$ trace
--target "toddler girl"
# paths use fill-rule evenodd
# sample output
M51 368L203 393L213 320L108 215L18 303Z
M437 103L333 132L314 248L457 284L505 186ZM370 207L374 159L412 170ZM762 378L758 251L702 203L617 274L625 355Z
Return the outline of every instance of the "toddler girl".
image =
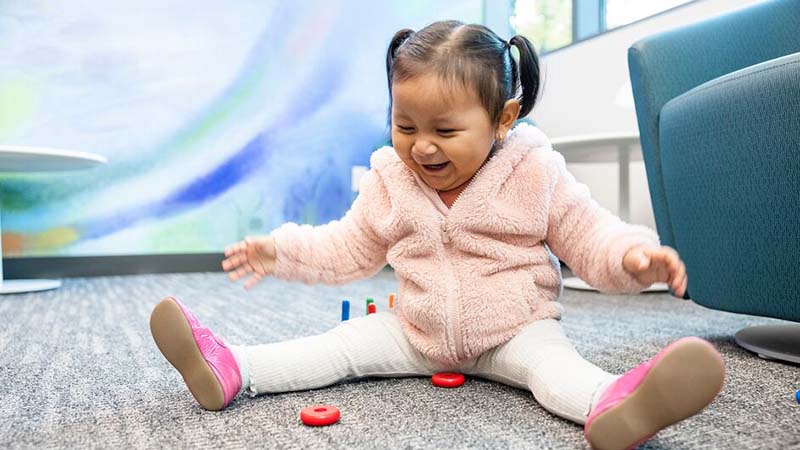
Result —
M660 430L699 412L714 399L723 384L724 366L714 346L698 338L684 338L666 347L655 357L620 376L608 373L580 357L558 324L563 307L557 302L561 288L560 257L579 276L603 292L635 293L655 282L666 282L682 297L687 283L684 265L674 250L661 246L655 233L644 227L625 224L590 199L589 191L567 172L564 160L538 128L523 124L511 129L516 120L531 113L539 90L539 63L532 44L520 35L506 42L484 26L448 21L435 23L419 31L400 30L391 41L386 59L391 105L391 147L380 148L371 157L371 169L361 180L360 193L343 219L320 226L285 224L267 236L250 238L227 247L222 265L233 281L246 277L247 289L266 276L309 283L339 284L372 276L388 262L394 269L399 285L396 309L350 320L322 335L266 345L227 347L176 299L166 298L154 308L151 319L152 334L163 355L179 371L196 400L208 410L222 410L242 390L254 395L323 387L351 377L427 376L440 371L455 371L530 390L540 405L557 415L583 425L586 438L594 448L612 449L636 446ZM519 62L512 55L512 46L518 48Z

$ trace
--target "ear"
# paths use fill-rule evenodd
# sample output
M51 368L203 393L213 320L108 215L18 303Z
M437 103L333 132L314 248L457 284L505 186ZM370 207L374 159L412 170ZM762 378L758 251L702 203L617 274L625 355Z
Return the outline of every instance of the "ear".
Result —
M509 99L505 104L499 118L499 122L497 128L497 134L500 138L500 140L504 139L509 130L512 128L519 115L521 107L520 102L516 99Z

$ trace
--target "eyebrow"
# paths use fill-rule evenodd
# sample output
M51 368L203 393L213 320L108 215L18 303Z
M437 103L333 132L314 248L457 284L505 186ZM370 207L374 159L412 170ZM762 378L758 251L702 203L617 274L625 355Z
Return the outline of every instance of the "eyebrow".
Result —
M455 121L456 119L456 114L443 114L432 118L432 122L437 123ZM396 115L405 118L410 118L409 115L397 109Z

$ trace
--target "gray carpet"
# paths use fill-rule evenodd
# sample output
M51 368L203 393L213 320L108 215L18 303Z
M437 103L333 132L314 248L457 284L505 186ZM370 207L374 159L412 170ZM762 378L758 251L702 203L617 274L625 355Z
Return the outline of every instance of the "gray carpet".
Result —
M380 311L387 307L386 295L396 289L393 274L387 271L370 280L339 287L307 286L270 280L248 293L218 273L66 279L63 288L45 293L0 296L0 448L230 448L441 449L446 448L521 449L587 449L580 427L550 414L538 406L530 393L488 381L469 379L463 387L450 390L433 388L426 378L358 380L319 390L236 400L226 411L213 413L197 407L178 375L159 354L149 334L148 319L152 306L164 295L177 295L205 322L230 343L265 343L324 332L338 323L340 298L352 298L354 315L364 314L363 298L374 297ZM713 311L661 294L613 296L566 290L563 296L566 312L563 325L583 355L608 371L621 372L652 356L663 346L684 335L697 335L712 341L723 353L728 369L726 385L718 399L702 413L659 434L644 447L648 449L800 449L800 408L793 396L800 387L800 367L762 360L734 345L732 334L742 326L778 321ZM297 420L300 408L321 403L338 405L343 415L338 425L322 428L305 427Z

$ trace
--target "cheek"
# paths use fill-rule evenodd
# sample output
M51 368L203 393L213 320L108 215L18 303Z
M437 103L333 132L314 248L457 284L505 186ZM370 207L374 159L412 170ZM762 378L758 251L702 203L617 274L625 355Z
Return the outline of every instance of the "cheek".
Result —
M391 136L392 144L396 151L406 153L410 151L411 144L410 140L408 136L401 133L392 132Z
M483 135L471 134L473 135L464 135L447 142L448 146L449 152L459 159L464 160L483 159L488 153L491 147L491 140L487 140Z
M392 133L391 140L392 138L392 146L397 154L401 159L406 160L410 158L411 146L412 144L408 136L398 133Z

